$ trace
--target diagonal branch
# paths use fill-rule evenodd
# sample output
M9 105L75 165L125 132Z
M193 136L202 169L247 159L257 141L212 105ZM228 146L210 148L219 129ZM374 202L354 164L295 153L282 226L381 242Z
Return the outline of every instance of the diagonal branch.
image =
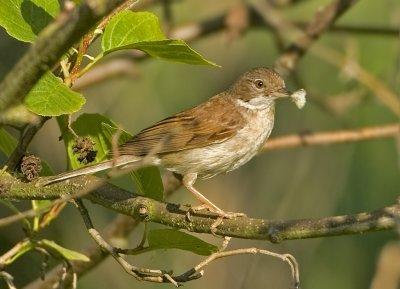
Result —
M317 39L335 23L337 19L345 13L351 7L359 1L357 0L334 0L316 13L313 20L306 27L303 34L288 47L280 57L276 60L275 65L278 70L284 75L288 75L292 71L293 71L297 63L304 54Z

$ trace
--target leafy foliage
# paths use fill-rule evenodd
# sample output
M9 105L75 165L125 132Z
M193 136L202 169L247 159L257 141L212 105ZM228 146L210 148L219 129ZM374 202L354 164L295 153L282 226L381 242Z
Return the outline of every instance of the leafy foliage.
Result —
M164 190L162 181L159 169L153 166L149 166L151 167L142 168L135 171L131 172L131 176L135 184L137 189L137 193L142 195L159 201L163 201L164 195Z
M210 65L217 66L216 64L203 58L201 55L192 49L182 40L173 40L167 39L161 31L158 19L154 14L147 12L137 12L125 11L114 16L106 27L102 40L102 48L105 55L113 51L124 49L136 49L144 51L151 56L177 62L200 65Z
M0 1L0 26L3 26L11 36L19 40L27 42L33 42L41 30L48 25L59 12L60 10L60 6L59 1L39 0L6 0Z
M67 115L79 111L85 103L85 98L79 93L73 91L59 78L54 75L52 71L48 71L34 86L24 100L24 105L32 112L42 116L56 116L60 126L69 161L69 168L76 169L83 166L72 149L76 139L75 132L78 136L87 137L93 142L96 153L94 162L100 162L107 158L113 148L114 136L118 135L117 145L121 145L133 136L118 127L112 120L99 114L82 114L72 124L73 133L68 128ZM101 53L81 72L85 73L89 67L104 56L114 51L125 49L138 49L151 56L177 62L192 64L218 66L214 63L207 60L181 40L167 39L162 31L157 16L148 12L139 12L123 11L112 18L105 30L102 38ZM6 0L0 2L0 24L12 37L25 42L34 42L37 36L60 12L60 2L55 0ZM66 260L90 261L88 257L78 252L65 248L50 240L44 239L36 240L37 233L59 215L65 204L61 204L51 207L52 202L44 200L40 201L33 200L32 205L33 209L42 212L31 220L25 219L29 233L19 251L9 260L9 264L22 255L38 247L45 249L54 256ZM190 251L200 255L208 255L217 250L216 246L206 243L198 238L179 231L167 229L151 230L148 236L149 249L169 249L173 248ZM159 169L155 167L146 167L130 173L130 181L135 185L137 193L147 197L162 201L164 189ZM5 130L0 128L0 149L7 157L11 154L17 145L17 141ZM43 175L53 175L52 169L43 161ZM10 203L4 203L17 213L18 209Z
M150 249L178 249L192 252L199 255L203 255L207 256L218 250L217 247L202 240L196 237L180 231L172 229L156 229L150 231L148 235L148 241Z
M58 116L64 114L70 114L79 110L85 102L85 99L78 93L73 91L64 84L62 83L61 79L57 78L51 73L46 73L32 89L27 96L25 100L25 103L29 110L37 114L44 116Z

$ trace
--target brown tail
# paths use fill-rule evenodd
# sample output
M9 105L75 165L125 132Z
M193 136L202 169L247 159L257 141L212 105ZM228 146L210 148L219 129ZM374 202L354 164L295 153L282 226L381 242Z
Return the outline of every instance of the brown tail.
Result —
M75 170L59 174L60 175L53 176L40 180L38 183L39 186L46 186L55 183L73 178L84 175L92 174L101 171L116 167L120 167L132 164L140 160L142 158L126 155L124 155L117 158L118 159L104 161L100 163L88 166Z

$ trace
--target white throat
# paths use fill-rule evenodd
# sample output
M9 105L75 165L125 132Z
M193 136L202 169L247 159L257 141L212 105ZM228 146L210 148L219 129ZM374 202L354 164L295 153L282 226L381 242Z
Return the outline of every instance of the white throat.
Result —
M271 99L268 99L263 96L258 96L254 98L253 98L247 102L242 100L243 99L237 99L237 103L241 106L250 110L264 110L273 106L273 102L275 102Z

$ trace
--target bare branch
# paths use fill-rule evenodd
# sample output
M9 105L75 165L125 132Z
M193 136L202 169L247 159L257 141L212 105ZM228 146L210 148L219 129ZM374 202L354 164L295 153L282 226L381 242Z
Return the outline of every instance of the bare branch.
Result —
M215 260L226 257L245 254L260 254L274 257L288 263L290 267L292 276L293 284L293 288L299 288L300 283L299 274L299 268L298 264L296 260L292 255L288 254L281 254L262 249L256 248L244 248L226 251L225 250L231 238L229 237L224 237L224 241L221 248L218 252L213 253L200 263L174 279L180 282L184 281L191 280L191 278L198 278L204 276L204 268L208 265Z
M94 227L88 212L82 201L78 198L75 203L83 219L88 232L95 241L99 247L105 251L113 257L121 266L125 271L125 272L134 277L138 280L142 280L161 283L164 282L170 282L169 278L163 278L166 274L163 270L156 270L143 268L139 268L130 264L118 253L117 253L115 248L105 241L103 237L100 234Z

